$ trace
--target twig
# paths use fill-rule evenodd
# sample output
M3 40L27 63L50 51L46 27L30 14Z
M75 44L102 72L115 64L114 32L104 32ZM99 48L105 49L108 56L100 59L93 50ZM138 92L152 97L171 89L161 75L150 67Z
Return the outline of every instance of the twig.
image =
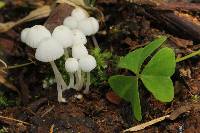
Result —
M11 120L12 121L20 123L27 125L33 125L31 124L30 123L19 120L12 118L8 117L0 116L1 119Z
M54 109L55 106L54 105L51 107L40 116L43 117Z
M165 120L165 119L170 117L170 115L165 115L167 116L160 117L150 121L142 124L140 125L135 126L131 128L125 130L122 132L127 132L130 131L128 132L132 131L132 132L141 130L147 127L162 121Z
M6 63L1 59L0 60L0 61L4 66L6 69L8 67Z
M34 63L32 60L31 62L23 64L22 64L11 66L0 67L0 70L6 70L18 68L26 66Z

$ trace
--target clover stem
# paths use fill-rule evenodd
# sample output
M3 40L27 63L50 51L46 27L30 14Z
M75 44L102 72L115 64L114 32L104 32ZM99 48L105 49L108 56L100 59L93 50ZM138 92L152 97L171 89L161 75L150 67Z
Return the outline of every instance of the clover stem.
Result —
M100 48L96 39L94 35L92 36L92 40L94 44L95 48L101 49Z
M193 52L190 54L183 57L179 58L176 59L176 62L180 62L184 60L188 59L199 54L200 54L200 50Z
M67 101L63 98L62 93L63 90L61 90L67 88L67 86L63 79L61 74L58 69L54 61L53 61L49 63L51 64L51 65L54 73L57 84L58 99L59 102L65 102Z
M86 87L83 93L86 94L90 93L89 92L89 88L91 83L90 82L90 72L85 73L87 74L87 76Z

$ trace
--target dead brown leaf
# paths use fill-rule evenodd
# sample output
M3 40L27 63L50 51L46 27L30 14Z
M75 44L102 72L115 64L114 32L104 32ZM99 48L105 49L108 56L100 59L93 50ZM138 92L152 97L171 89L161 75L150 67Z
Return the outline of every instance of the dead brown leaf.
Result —
M106 93L106 99L110 102L117 105L120 104L121 100L121 98L112 91L110 91Z
M51 11L51 10L50 6L46 5L44 6L43 6L34 10L29 13L29 15L15 22L0 23L0 33L3 32L5 32L16 26L25 22L26 22L39 19L43 18L48 17Z

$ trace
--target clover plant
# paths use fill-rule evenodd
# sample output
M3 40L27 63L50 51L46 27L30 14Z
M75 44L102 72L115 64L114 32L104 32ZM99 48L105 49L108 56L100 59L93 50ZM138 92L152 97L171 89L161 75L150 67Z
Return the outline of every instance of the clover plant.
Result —
M118 67L130 70L132 72L136 75L134 76L115 75L109 78L109 83L111 87L119 96L123 98L127 101L131 103L133 112L136 119L140 121L142 119L141 110L139 91L138 81L141 80L146 88L147 88L147 90L151 92L155 98L162 102L169 102L173 100L174 94L174 90L172 81L170 78L173 74L175 71L175 67L176 63L175 58L175 54L172 49L166 47L162 48L157 52L155 54L147 64L144 68L142 66L145 60L155 51L166 41L167 37L163 36L161 36L161 37L148 44L145 48L140 48L134 51L129 53L119 61Z

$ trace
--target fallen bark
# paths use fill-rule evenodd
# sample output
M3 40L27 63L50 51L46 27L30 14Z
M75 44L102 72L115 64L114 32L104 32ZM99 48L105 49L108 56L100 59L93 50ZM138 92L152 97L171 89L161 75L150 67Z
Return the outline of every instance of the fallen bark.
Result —
M197 42L200 42L200 21L198 17L199 16L191 15L195 10L198 14L200 10L200 4L177 2L168 3L164 2L156 3L152 4L152 2L150 3L147 1L139 2L141 1L136 1L135 4L140 6L141 8L142 9L137 12L144 16L148 18L153 24L156 24L157 28L168 31L171 34L177 35L182 38L193 40Z
M55 7L56 8L51 11L53 12L51 12L49 17L45 23L44 26L52 32L54 29L56 27L63 24L64 19L68 16L70 16L71 13L73 9L73 7L65 3L62 3Z

